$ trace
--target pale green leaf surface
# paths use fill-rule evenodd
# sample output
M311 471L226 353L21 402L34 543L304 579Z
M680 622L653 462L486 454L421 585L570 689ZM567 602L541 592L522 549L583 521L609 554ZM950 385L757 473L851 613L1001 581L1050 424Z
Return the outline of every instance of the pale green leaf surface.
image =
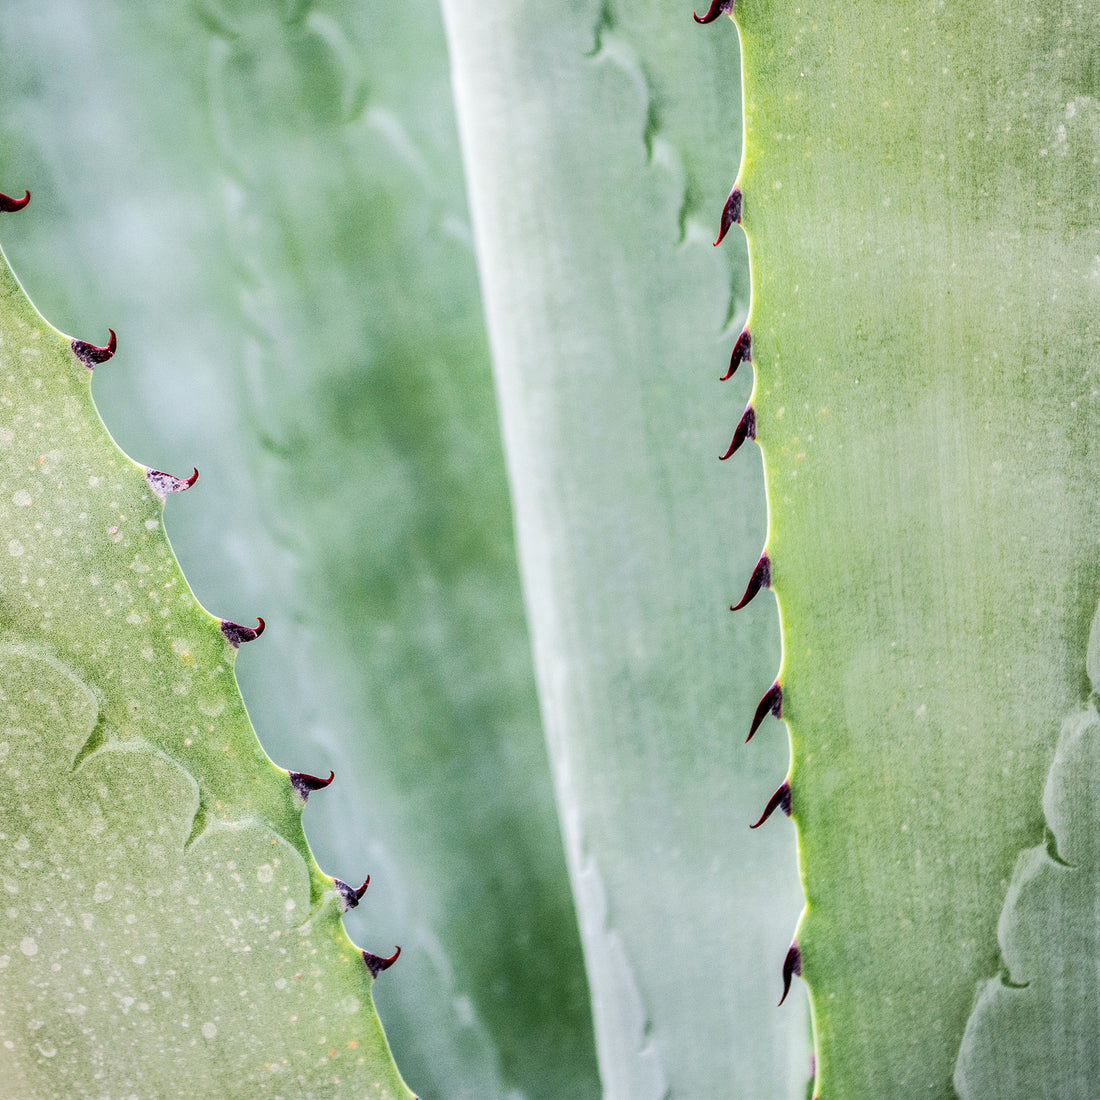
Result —
M438 10L377 4L155 6L105 3L21 7L3 26L3 184L34 190L35 233L13 218L10 231L23 273L51 315L93 340L110 324L120 333L120 354L97 374L94 392L128 451L176 473L201 468L199 484L170 510L169 527L189 579L207 606L245 622L264 614L268 632L240 661L243 690L264 745L283 765L338 778L309 802L306 824L322 867L356 884L371 873L371 890L347 921L354 938L386 954L399 942L404 954L379 991L380 1010L405 1077L427 1096L594 1096L598 1089L587 988L537 710Z
M372 974L342 928L342 897L312 861L301 827L302 802L286 774L265 758L249 722L233 677L235 653L216 619L198 605L179 569L162 530L163 500L108 436L90 398L90 373L63 336L37 317L0 255L0 517L5 538L0 567L0 702L3 706L0 873L6 897L0 928L4 996L0 1009L0 1079L5 1095L28 1100L66 1095L224 1096L228 1081L235 1096L410 1096L394 1066L371 1000Z
M792 789L808 907L798 935L814 1013L821 1097L952 1096L955 1062L977 989L1000 969L996 927L1018 854L1042 840L1041 794L1067 707L1083 695L1082 658L1100 586L1098 377L1097 4L895 4L798 6L750 0L736 10L745 61L746 156L741 177L753 283L751 313L757 380L753 398L769 488L769 556L784 629L783 708L793 743ZM1075 940L1061 926L1045 928L1051 959L1070 956ZM1084 1051L1067 1096L1095 1094ZM1036 1032L1020 1042L1019 1057L1041 1053Z
M661 5L549 5L457 0L445 4L456 94L541 696L592 987L603 1085L608 1097L803 1097L810 1069L805 1016L798 999L778 1011L779 969L800 909L791 832L781 816L755 834L747 829L784 776L787 748L777 735L742 745L755 704L776 674L779 654L768 628L775 614L764 598L736 618L729 614L760 552L764 534L758 459L743 455L724 467L718 461L742 412L749 374L719 387L736 332L727 326L735 284L726 254L710 245L737 160L737 60L733 29L725 23L725 51L682 9ZM702 141L696 112L718 130L712 148ZM705 194L704 229L696 213Z
M1088 672L1093 694L1086 706L1065 718L1042 802L1052 840L1019 855L997 931L1006 969L985 984L967 1024L953 1081L963 1100L977 1100L988 1096L1062 1098L1090 1096L1100 1075L1100 1049L1096 1042L1100 1010L1100 924L1095 917L1100 890L1100 850L1096 826L1096 807L1100 801L1100 721L1094 700L1100 685L1100 613L1090 631Z

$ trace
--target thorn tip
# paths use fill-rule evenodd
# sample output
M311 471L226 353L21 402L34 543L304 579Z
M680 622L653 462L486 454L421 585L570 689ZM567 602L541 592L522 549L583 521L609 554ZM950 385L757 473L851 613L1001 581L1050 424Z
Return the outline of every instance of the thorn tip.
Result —
M342 898L345 912L358 906L370 883L370 876L368 875L360 887L356 888L338 879L334 879L335 886Z
M0 212L15 212L25 207L30 200L31 196L30 190L25 190L24 196L20 199L14 198L5 194L0 193Z
M146 469L146 478L154 492L162 501L166 499L169 493L182 492L194 485L200 473L195 467L193 474L185 479L158 470Z
M782 1006L790 991L793 976L801 976L802 971L801 954L797 942L792 942L784 960L782 968L783 986L783 993L778 1005Z
M388 957L382 957L365 950L362 951L363 958L373 978L377 978L379 974L393 965L397 960L401 952L400 946L396 946L394 953Z
M757 829L767 821L776 808L781 808L787 817L791 817L791 790L788 780L784 782L771 796L762 814L755 824L751 825L749 829Z
M746 440L756 440L756 418L754 408L749 404L735 430L732 441L725 453L719 456L719 461L724 461L733 456Z
M754 569L744 593L739 602L735 605L731 605L730 610L735 611L739 610L746 606L758 593L763 588L769 587L771 583L771 569L770 560L765 552L761 557Z
M747 328L741 332L735 344L732 353L728 370L719 380L726 381L733 377L740 365L745 362L752 363L752 340L749 332Z
M733 224L740 224L742 213L742 193L739 187L735 185L729 194L723 209L718 237L713 243L716 248L722 241Z
M117 346L117 338L113 329L109 329L109 339L107 344L101 347L75 338L71 340L71 346L74 353L90 371L96 366L111 359L115 353Z
M745 743L751 741L758 728L769 713L778 719L782 717L782 689L777 679L761 699L757 708Z
M303 802L307 801L311 792L325 788L333 782L335 773L331 769L328 777L324 779L310 774L292 771L288 772L290 782Z
M715 21L723 14L730 14L734 5L734 0L712 0L710 7L706 13L702 17L693 12L693 17L696 23L705 25Z
M228 642L233 648L238 649L243 642L248 642L256 639L264 632L266 625L264 619L257 616L258 627L249 627L226 620L221 620L221 629Z

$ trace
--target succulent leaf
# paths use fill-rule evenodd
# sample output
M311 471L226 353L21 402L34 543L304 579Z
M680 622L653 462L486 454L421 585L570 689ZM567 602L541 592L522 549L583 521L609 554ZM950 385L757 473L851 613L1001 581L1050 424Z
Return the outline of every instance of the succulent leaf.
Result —
M1011 980L1042 982L1032 966L1018 975L1010 951L1032 919L1046 940L1047 989L1059 988L1061 1013L1087 1012L1060 977L1079 941L1096 935L1092 911L1076 933L1039 903L1035 865L1044 831L1040 799L1068 703L1082 692L1081 657L1098 592L1100 317L1096 216L1100 149L1094 3L1038 12L1026 3L813 5L751 0L735 10L744 54L745 157L739 178L752 268L751 327L758 443L764 454L769 510L768 550L783 629L782 710L793 744L790 782L807 906L798 930L799 962L812 999L821 1097L952 1096L958 1055L977 988L987 990L966 1040L963 1076L975 1096L1038 1096L1031 1088L992 1087L984 1068L1013 1046L1013 1064L1047 1065L1042 1036L1013 1024L984 1055L973 1049L979 1033L994 1042L994 1017L1010 1023L1008 1005L1039 1004L1039 989L999 991L995 1012L985 983L1001 968L996 926L1014 864L1023 849L1009 904L1021 921L1000 926ZM1095 1044L1076 1044L1081 1058L1055 1078L1075 1085L1059 1095L1092 1095L1095 1083ZM1076 874L1050 864L1043 882Z
M0 921L5 996L0 1021L0 1077L8 1094L27 1098L94 1094L223 1096L230 1080L234 1096L331 1095L338 1088L372 1096L409 1097L390 1055L370 997L375 974L343 931L341 892L315 865L301 829L302 803L285 774L265 756L249 723L233 674L236 645L223 623L201 608L188 588L162 529L164 499L142 468L122 454L102 425L91 399L89 373L80 350L38 316L0 255L0 518L6 542L0 561L0 701L3 705L0 873L9 898Z
M997 929L1004 969L982 985L978 1000L968 1020L955 1071L954 1086L963 1100L994 1096L1073 1097L1086 1095L1100 1075L1100 1053L1096 1041L1096 1021L1100 1016L1100 926L1095 915L1100 889L1100 846L1097 842L1096 807L1100 801L1100 719L1095 704L1100 685L1100 663L1094 658L1100 645L1100 610L1090 631L1087 670L1092 691L1088 702L1065 717L1042 801L1050 834L1046 841L1019 854Z
M533 6L509 0L452 0L445 4L460 125L516 513L518 540L544 713L593 994L604 1095L635 1100L673 1096L804 1097L810 1066L802 988L777 1012L779 969L800 905L788 825L748 831L786 766L785 746L771 738L743 750L738 734L779 665L759 555L764 534L756 447L726 466L716 461L745 397L748 371L721 387L716 380L741 332L743 235L730 229L722 249L714 249L711 200L724 201L737 159L735 28L726 20L706 30L659 2ZM726 610L749 576L757 576L757 600L733 617ZM674 964L667 961L669 936L677 943Z

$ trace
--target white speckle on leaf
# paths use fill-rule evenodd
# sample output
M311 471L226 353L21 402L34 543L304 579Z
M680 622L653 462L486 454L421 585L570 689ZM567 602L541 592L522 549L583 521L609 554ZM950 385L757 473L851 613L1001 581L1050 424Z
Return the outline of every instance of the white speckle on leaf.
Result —
M98 903L103 903L111 900L113 896L113 891L109 883L104 881L96 884L93 896L94 900Z
M17 539L14 538L9 541L8 549L11 556L16 557L23 555L24 551L24 545Z
M210 697L199 701L197 705L199 710L208 717L216 717L224 711L225 704L224 699L217 697Z
M265 863L257 870L257 880L264 883L272 882L274 875L274 869L270 863Z
M202 1025L201 1032L204 1038L208 1039L213 1039L217 1034L217 1026L212 1022L207 1022Z
M54 449L49 452L38 459L38 468L41 473L50 473L60 464L64 461L64 455L59 449Z
M37 943L34 938L29 936L23 938L20 944L20 949L25 956L32 957L36 955L39 949Z
M30 493L25 490L21 489L15 492L12 496L13 503L17 506L27 506L33 504L33 499Z

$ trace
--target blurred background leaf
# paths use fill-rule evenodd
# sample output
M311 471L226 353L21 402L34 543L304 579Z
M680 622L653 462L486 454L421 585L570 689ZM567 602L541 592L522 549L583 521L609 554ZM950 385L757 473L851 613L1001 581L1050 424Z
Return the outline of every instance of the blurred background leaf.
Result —
M589 970L605 1095L618 1098L803 1097L812 1074L803 991L777 1012L781 965L801 908L793 831L780 814L755 834L748 829L785 776L788 746L781 726L771 722L750 747L742 744L757 702L777 675L780 652L771 595L730 616L764 546L765 516L759 451L748 446L725 466L720 462L752 388L751 367L719 386L749 304L744 238L736 229L721 250L711 245L741 155L737 35L728 20L700 29L687 5L578 0L566 5L532 5L512 0L444 0L459 119L516 511L518 540L541 696Z
M98 343L115 327L121 351L95 378L95 397L113 435L136 460L175 472L203 471L196 489L170 506L166 523L188 579L207 609L242 622L264 614L270 629L236 666L253 722L276 763L338 779L309 802L305 825L322 868L353 883L372 874L371 892L347 922L353 939L371 949L405 948L399 966L375 989L381 1015L405 1080L423 1095L583 1097L599 1093L587 987L539 722L512 542L509 508L438 11L391 5L231 3L153 6L107 1L36 5L14 1L1 27L0 189L34 191L32 212L4 226L6 250L37 305L57 326Z

